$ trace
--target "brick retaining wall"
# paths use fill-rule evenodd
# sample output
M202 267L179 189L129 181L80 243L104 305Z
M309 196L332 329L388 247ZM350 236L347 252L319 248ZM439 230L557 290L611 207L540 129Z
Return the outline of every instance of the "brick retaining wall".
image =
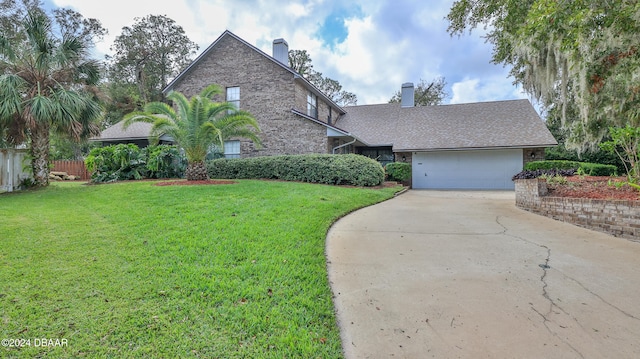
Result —
M615 236L640 241L640 201L587 199L579 198L554 197L548 196L546 181L537 179L515 180L516 206L525 210L586 228L606 233Z

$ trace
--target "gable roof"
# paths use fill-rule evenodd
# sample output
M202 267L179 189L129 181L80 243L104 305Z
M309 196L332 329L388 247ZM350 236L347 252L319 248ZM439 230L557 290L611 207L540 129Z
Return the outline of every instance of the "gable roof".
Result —
M303 86L339 110L340 114L344 114L345 112L343 108L337 104L306 79L292 69L241 38L234 34L228 30L226 30L212 43L193 61L165 87L162 92L166 95L172 90L174 86L193 70L198 65L200 61L208 56L214 49L219 42L225 37L229 36L240 42L291 74L295 80L303 84Z
M336 125L346 131L356 134L372 146L392 146L394 151L424 151L493 148L517 148L554 146L558 144L544 123L528 100L509 100L503 101L447 105L408 107L402 108L400 103L346 107L347 113L339 118Z

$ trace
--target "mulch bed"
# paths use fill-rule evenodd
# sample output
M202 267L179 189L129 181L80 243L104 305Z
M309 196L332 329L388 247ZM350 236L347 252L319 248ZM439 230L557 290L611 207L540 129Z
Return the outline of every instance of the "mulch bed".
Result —
M601 199L616 200L640 200L640 192L632 187L623 183L628 180L624 177L594 176L566 176L567 184L557 184L559 183L548 184L549 196L579 198Z

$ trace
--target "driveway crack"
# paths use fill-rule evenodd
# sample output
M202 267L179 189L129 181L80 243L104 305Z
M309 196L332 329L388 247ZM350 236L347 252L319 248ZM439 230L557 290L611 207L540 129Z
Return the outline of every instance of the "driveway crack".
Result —
M542 283L542 295L549 303L549 307L546 313L542 313L533 306L530 308L541 317L544 325L548 332L566 345L582 358L584 358L584 355L574 347L566 340L561 337L549 326L549 322L553 322L549 318L555 308L569 317L577 323L582 328L581 324L554 301L549 294L547 279L548 272L551 268L549 264L551 261L551 248L545 245L534 242L524 238L507 233L508 232L508 228L500 222L500 216L496 216L496 223L504 229L502 233L506 236L525 242L538 247L546 251L546 257L543 263L538 265L543 271L539 281Z
M601 296L588 288L581 282L572 277L571 277L560 271L559 271L564 277L571 280L577 284L587 292L597 298L604 303L617 311L628 318L636 320L640 320L640 318L632 314L627 312L613 304L609 302Z

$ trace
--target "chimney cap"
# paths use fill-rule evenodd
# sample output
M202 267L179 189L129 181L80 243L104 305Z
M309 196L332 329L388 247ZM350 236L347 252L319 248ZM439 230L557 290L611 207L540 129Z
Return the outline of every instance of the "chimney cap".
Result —
M273 39L273 44L279 44L283 43L284 45L288 46L288 44L284 38Z
M402 88L410 88L414 87L414 83L412 82L407 82L402 84Z

